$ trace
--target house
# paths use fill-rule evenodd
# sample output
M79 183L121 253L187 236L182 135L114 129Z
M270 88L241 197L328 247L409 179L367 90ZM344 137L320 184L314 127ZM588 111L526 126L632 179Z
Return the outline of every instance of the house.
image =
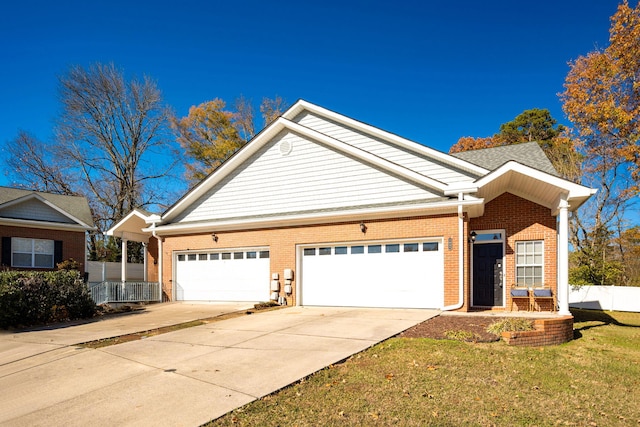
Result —
M509 289L516 284L520 287L544 286L558 296L560 313L568 314L568 212L579 208L595 191L560 178L536 143L449 155L310 103L300 100L161 215L133 213L109 230L109 234L148 241L149 279L161 281L166 300L251 301L275 300L291 305L435 308L466 311L474 309L504 310L513 307ZM515 304L521 310L528 306Z
M86 232L95 229L91 213L86 198L82 197L62 195L5 187L0 187L0 226L1 264L4 269L23 270L55 270L57 264L64 260L73 259L80 263L80 271L85 271L86 257Z

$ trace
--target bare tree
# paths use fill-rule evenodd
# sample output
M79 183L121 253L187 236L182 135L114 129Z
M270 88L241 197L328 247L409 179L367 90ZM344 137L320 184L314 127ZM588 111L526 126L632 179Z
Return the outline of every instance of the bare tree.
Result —
M67 195L78 195L71 187L72 180L62 172L67 168L56 162L56 157L48 145L39 140L33 135L21 129L18 134L5 149L7 153L7 163L12 175L20 178L18 186L38 191L48 192Z
M283 98L277 95L273 98L268 98L264 97L261 103L260 107L260 111L263 118L264 124L265 127L275 120L288 108L288 104Z
M155 83L148 78L125 80L124 74L112 64L96 64L86 68L75 66L59 79L59 99L62 107L55 129L55 141L47 145L22 130L9 149L8 163L12 168L16 183L39 190L63 194L83 195L88 198L98 232L90 237L90 251L96 257L100 247L107 247L107 242L101 242L103 232L135 208L168 205L172 197L183 188L166 189L169 175L176 164L168 120L169 112L162 102L161 95Z
M86 69L77 65L59 79L59 92L62 111L56 129L56 156L68 165L72 174L77 176L76 185L81 185L92 203L98 227L103 231L135 208L146 206L161 202L162 196L152 188L152 182L166 176L172 164L167 164L167 156L161 157L153 154L165 154L169 148L167 129L169 113L162 103L160 92L153 81L147 77L126 81L122 72L113 65L96 64Z

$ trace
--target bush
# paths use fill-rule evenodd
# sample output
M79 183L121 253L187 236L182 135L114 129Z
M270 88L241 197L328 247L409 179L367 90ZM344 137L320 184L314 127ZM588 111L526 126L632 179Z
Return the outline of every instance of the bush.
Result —
M505 318L500 320L493 323L487 327L487 331L496 335L500 336L502 332L525 331L533 330L534 329L532 321L527 319L521 318Z
M93 317L96 312L96 306L91 298L79 272L72 270L62 270L47 272L21 271L8 271L0 272L0 329L15 326L26 326Z

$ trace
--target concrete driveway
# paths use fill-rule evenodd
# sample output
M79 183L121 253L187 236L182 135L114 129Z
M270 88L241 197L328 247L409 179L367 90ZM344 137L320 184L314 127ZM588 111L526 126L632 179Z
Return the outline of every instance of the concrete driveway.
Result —
M213 312L242 310L242 305L223 305L163 304L145 312L89 324L29 332L0 334L0 424L14 426L53 425L152 425L197 426L292 383L320 369L344 359L439 313L429 310L291 307L243 316L164 334L137 341L97 349L85 349L72 344L154 328L150 324L164 325L213 316Z

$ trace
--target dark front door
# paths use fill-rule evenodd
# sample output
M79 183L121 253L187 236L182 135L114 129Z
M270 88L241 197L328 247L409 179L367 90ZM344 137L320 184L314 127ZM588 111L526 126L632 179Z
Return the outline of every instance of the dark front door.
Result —
M503 306L503 283L502 279L503 247L503 243L488 243L484 244L476 244L473 248L473 306Z

